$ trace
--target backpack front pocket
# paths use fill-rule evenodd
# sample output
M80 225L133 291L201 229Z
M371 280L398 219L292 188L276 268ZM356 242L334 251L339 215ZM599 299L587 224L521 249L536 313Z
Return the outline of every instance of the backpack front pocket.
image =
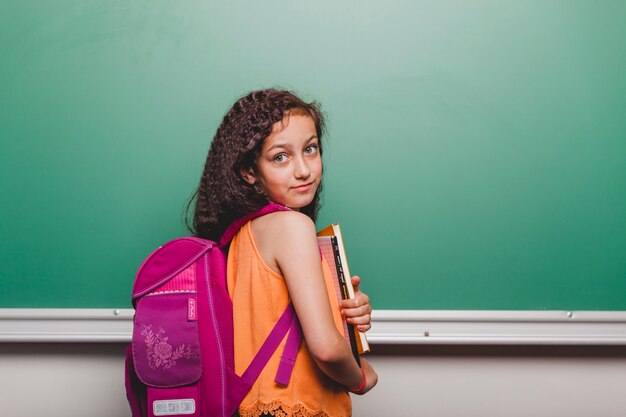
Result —
M136 372L140 380L148 386L164 388L191 384L199 380L202 372L195 293L168 293L144 296L137 304L132 341L133 355Z

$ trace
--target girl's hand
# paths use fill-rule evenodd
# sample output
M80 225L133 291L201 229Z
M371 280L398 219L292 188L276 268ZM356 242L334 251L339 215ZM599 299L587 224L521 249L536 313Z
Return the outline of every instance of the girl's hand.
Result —
M366 393L372 389L376 385L378 381L378 377L373 367L369 363L365 358L361 358L361 367L365 374L366 382L365 386L362 390L358 392L353 392L358 395L362 395Z
M372 308L369 301L369 297L364 293L359 290L360 277L354 275L351 279L355 293L355 298L348 300L342 300L340 304L342 314L346 319L347 322L356 326L357 330L364 332L368 331L371 327L371 316Z

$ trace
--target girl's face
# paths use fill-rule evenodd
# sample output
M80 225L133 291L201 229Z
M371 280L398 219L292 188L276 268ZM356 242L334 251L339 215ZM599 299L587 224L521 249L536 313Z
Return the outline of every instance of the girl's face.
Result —
M242 175L248 183L255 184L263 189L272 201L296 210L306 206L312 202L321 180L322 172L322 164L315 124L310 116L294 114L286 116L281 122L274 123L272 132L266 139L254 170L242 171Z

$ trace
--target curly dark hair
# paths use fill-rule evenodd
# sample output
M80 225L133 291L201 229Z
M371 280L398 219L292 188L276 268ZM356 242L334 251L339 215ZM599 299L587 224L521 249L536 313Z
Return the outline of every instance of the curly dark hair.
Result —
M251 92L237 100L232 107L225 115L212 141L199 185L189 200L186 214L195 199L195 209L192 226L188 223L189 215L185 215L185 223L190 232L199 237L217 241L229 225L235 220L258 210L269 202L269 197L263 192L243 179L241 171L255 167L265 141L272 131L273 125L291 115L307 115L313 119L319 141L319 151L322 152L322 138L325 128L323 115L317 102L307 103L290 91L278 89L265 89ZM320 203L321 183L312 202L299 210L315 221Z

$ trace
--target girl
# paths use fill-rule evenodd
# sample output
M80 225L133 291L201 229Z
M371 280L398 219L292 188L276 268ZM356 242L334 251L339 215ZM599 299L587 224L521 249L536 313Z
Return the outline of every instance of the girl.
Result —
M228 256L228 289L233 301L235 340L235 365L238 375L243 372L289 302L293 303L303 330L304 342L299 351L289 386L277 385L274 380L282 348L278 349L240 406L239 413L243 417L264 415L310 417L345 417L351 415L351 403L348 391L363 395L377 383L377 375L368 361L362 358L362 368L358 367L342 334L342 315L362 331L369 331L371 308L368 297L358 290L359 277L352 278L357 295L355 299L335 303L328 265L321 259L316 239L315 220L318 210L322 176L322 137L324 125L323 117L317 103L306 103L289 91L270 89L253 92L239 99L223 118L211 145L202 177L197 192L192 232L198 236L216 241L234 220L256 211L271 201L287 207L292 210L268 214L246 223L232 241Z

